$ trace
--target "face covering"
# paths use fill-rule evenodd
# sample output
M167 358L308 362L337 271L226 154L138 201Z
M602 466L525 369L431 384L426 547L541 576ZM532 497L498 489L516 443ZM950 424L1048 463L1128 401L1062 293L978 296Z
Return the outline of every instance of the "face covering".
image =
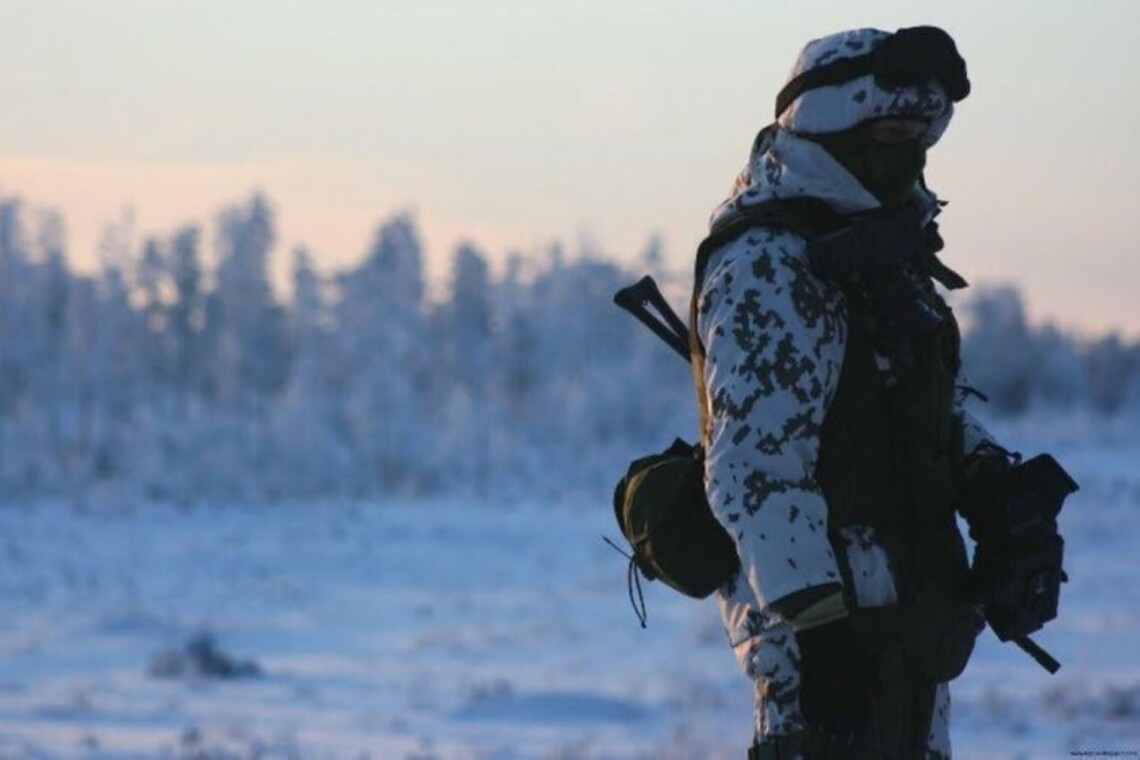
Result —
M886 207L897 206L906 201L921 176L925 166L926 146L918 139L897 143L884 143L873 140L868 130L861 126L844 132L813 136L814 140L823 146L834 157L871 193Z

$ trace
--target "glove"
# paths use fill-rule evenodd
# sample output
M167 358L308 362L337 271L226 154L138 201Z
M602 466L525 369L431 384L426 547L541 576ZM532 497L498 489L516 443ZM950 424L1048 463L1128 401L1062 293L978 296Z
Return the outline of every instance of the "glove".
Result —
M970 537L976 542L980 542L983 536L992 538L1001 532L1000 522L1001 504L1006 495L1010 470L1021 463L1021 455L987 442L978 447L976 451L965 458L962 469L963 482L961 502L958 509L970 527Z
M801 660L799 702L809 733L820 733L853 742L866 732L869 724L872 704L878 692L875 667L857 640L850 617L843 618L796 634Z
M977 545L971 571L971 581L975 590L974 597L984 605L986 619L1000 640L1007 641L1033 633L1057 616L1061 583L1067 579L1062 569L1063 541L1056 533Z
M1023 463L1010 465L1000 457L991 456L966 462L968 482L961 511L970 526L970 536L980 544L1023 540L1057 534L1056 518L1067 496L1078 489L1077 485L1051 455L1041 454Z
M975 478L962 511L971 527L971 536L978 542L970 575L974 598L985 606L986 619L1002 641L1029 635L1056 617L1061 583L1066 579L1062 569L1063 541L1058 533L1056 519L1066 497L1078 486L1050 455L1041 455L1021 464L1004 468L991 466Z

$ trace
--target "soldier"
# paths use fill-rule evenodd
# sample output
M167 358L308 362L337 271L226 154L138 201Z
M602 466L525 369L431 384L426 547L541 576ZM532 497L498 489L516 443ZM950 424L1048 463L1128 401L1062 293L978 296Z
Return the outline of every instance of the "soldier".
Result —
M749 758L949 758L947 682L963 670L983 621L954 511L970 513L962 498L1011 470L1012 460L961 407L957 322L931 281L953 288L966 284L934 256L941 246L934 219L943 205L922 179L927 150L937 143L969 86L964 62L948 34L934 27L916 27L893 33L861 28L814 40L805 47L776 103L776 122L760 132L728 199L716 207L699 259L694 304L694 359L706 460L706 491L713 513L731 536L740 559L740 572L716 593L730 643L756 690L755 739Z

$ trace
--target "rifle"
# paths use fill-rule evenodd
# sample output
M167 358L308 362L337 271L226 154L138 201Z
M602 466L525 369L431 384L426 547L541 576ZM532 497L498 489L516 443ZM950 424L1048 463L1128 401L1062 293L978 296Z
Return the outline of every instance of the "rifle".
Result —
M673 310L661 293L654 279L647 275L639 281L618 291L613 298L615 304L633 315L686 361L691 362L688 327ZM656 314L649 310L650 305L656 310Z

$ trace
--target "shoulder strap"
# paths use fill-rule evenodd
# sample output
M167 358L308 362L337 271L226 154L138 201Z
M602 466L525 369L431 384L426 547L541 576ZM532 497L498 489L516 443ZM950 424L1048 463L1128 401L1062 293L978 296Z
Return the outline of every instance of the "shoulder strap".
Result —
M807 241L845 225L843 218L822 201L812 198L796 198L771 200L748 208L744 213L714 227L698 247L695 264L694 291L700 290L709 258L713 252L750 229L756 227L773 227L787 229Z
M709 428L704 372L705 350L697 331L699 299L708 262L712 253L727 243L755 227L771 227L787 229L809 241L845 225L844 219L819 199L800 198L768 201L749 208L745 212L722 225L715 225L712 231L698 247L695 265L694 280L689 313L689 349L698 401L699 431L702 445L707 445Z
M703 355L703 350L696 332L697 303L710 256L714 252L727 243L755 227L771 227L787 229L807 241L845 225L843 218L822 201L812 198L798 198L768 201L749 208L742 214L714 227L698 247L695 264L693 289L690 307L690 353Z

